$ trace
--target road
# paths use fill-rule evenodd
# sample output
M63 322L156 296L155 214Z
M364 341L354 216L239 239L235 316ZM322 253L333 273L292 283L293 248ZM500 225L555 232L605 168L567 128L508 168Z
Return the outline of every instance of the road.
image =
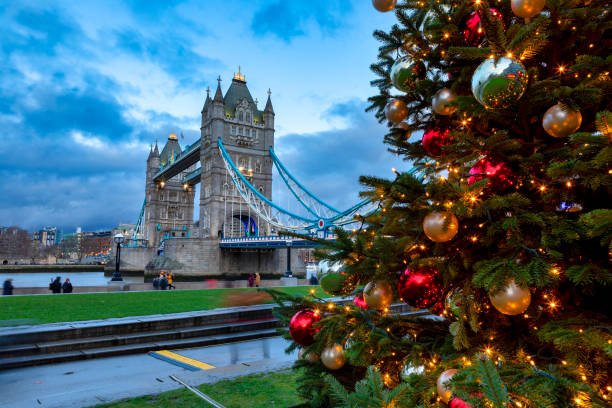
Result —
M191 385L215 382L222 379L287 368L297 357L296 353L288 355L283 352L289 343L279 337L199 348L171 351L216 367L208 370L192 371L145 354L132 355L7 370L0 373L0 407L21 408L68 408L87 407L98 404L138 396L159 393L182 387L170 379L168 375L175 375Z

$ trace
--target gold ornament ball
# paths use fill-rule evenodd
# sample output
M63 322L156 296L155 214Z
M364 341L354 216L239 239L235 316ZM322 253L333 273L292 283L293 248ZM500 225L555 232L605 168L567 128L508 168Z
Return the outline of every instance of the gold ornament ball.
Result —
M546 4L546 0L511 0L511 6L513 13L519 17L526 18L530 18L535 16L540 13Z
M496 309L500 312L507 315L516 315L524 313L530 305L531 299L531 294L529 288L519 287L514 280L510 280L506 286L502 291L494 293L490 293L489 296L491 302Z
M447 105L455 100L457 96L451 89L447 88L442 88L436 92L432 99L432 108L436 114L447 116L452 115L458 108Z
M321 355L321 361L327 368L331 370L335 370L339 369L343 367L346 361L343 348L340 344L334 344L333 345L326 347L323 351Z
M381 12L387 12L393 10L397 2L397 0L372 0L373 5L375 9Z
M570 135L580 128L582 121L582 116L580 112L572 109L567 106L560 103L558 103L547 110L543 117L542 123L545 130L548 134L554 137L561 138L566 137Z
M369 308L376 310L381 310L388 306L393 298L393 290L387 282L383 281L372 281L367 284L363 290L363 297L365 301Z
M424 218L423 225L424 231L428 238L435 242L443 243L452 240L455 236L457 234L459 225L456 217L451 211L436 211L429 214Z
M408 140L411 136L410 125L406 122L400 122L400 123L395 125L394 127L398 129L400 129L405 132L404 133L405 140Z
M304 349L301 349L298 354L298 359L303 360L305 360L311 363L315 363L319 358L319 355L313 352L310 352L306 353Z
M450 369L445 371L438 377L437 382L437 391L438 395L443 402L447 404L452 396L452 392L444 384L452 378L458 371L454 369Z
M393 99L385 106L385 115L387 119L391 122L395 123L399 123L406 119L408 113L408 109L406 105L403 101L397 99Z

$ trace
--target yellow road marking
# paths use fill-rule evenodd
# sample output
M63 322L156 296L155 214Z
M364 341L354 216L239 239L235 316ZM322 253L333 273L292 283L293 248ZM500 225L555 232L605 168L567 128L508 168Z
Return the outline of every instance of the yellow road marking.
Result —
M189 358L167 350L160 350L155 352L155 353L180 362L186 364L205 370L211 369L216 367L194 359Z

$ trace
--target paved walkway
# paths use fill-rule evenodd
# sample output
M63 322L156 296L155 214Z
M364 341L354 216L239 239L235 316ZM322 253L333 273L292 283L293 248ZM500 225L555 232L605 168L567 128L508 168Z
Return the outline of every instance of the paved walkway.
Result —
M37 407L54 408L79 408L143 395L156 394L182 387L167 376L175 375L191 385L216 382L223 379L289 368L297 357L296 353L288 355L283 352L289 343L279 337L200 348L173 351L187 357L198 360L216 367L208 370L194 372L144 354L106 358L8 370L0 373L0 407L23 408Z

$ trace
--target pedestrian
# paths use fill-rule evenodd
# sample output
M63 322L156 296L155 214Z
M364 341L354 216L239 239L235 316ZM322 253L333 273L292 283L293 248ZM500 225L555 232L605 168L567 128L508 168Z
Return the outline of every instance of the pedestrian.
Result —
M251 273L248 278L248 285L249 287L253 287L254 286L255 278L253 273Z
M260 280L261 280L259 272L256 272L255 275L255 286L258 287L260 286Z
M160 284L159 282L160 288L162 290L166 290L168 286L168 280L164 274L163 274L160 280Z
M13 279L12 278L8 278L4 281L3 286L3 295L12 295L13 293L14 286L12 284Z
M318 282L317 278L315 274L313 274L312 276L311 274L310 281L310 285L317 285L318 283Z
M50 283L49 288L52 292L54 294L61 293L62 284L61 283L61 278L62 277L58 276Z
M71 283L69 278L66 278L66 279L62 286L63 293L72 293L73 289L73 287Z
M157 277L155 277L152 282L153 288L154 290L158 290L159 288L159 278Z
M173 274L170 272L169 271L166 275L168 283L168 290L175 289L177 288L173 285Z

